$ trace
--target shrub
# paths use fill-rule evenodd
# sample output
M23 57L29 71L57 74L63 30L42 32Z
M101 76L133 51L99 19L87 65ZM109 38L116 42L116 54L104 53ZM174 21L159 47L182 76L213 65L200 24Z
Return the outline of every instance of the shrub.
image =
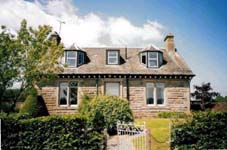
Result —
M92 99L91 97L87 95L83 95L82 98L82 100L80 104L79 105L78 110L80 113L81 114L86 116L90 108L89 109L89 105Z
M36 150L49 149L64 149L93 150L102 149L105 147L104 143L104 136L94 130L88 129L86 126L86 118L79 116L54 116L42 117L24 120L20 120L11 118L8 118L3 115L1 118L2 122L2 149L32 149Z
M188 116L186 113L182 112L160 112L158 115L158 117L163 118L187 118Z
M115 131L117 121L128 122L129 122L133 121L133 117L132 112L128 104L127 100L125 100L115 96L98 96L91 100L87 107L85 107L86 110L84 111L84 109L80 110L80 112L85 112L87 111L86 116L88 116L89 121L90 125L94 128L96 128L101 131L102 130L105 128L107 128L109 132Z
M171 145L172 149L184 149L185 147L189 149L223 149L227 147L226 138L227 140L227 128L226 124L227 120L227 112L207 112L203 113L199 112L194 114L192 121L181 125L178 125L173 128L171 136L172 136Z
M20 114L28 114L34 117L36 117L38 114L38 105L37 96L35 95L28 95L26 99L24 105L20 110Z

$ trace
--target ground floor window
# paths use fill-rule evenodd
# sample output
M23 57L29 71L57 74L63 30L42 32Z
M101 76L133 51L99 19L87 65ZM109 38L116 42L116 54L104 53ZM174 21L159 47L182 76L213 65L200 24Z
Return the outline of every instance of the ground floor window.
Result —
M105 85L105 94L108 95L116 96L120 96L120 83L118 82L106 82Z
M162 83L147 83L146 86L146 103L149 105L163 105L165 104L164 99L164 84Z
M78 99L77 101L78 93L78 83L74 81L69 81L71 82L60 82L59 87L59 105L62 106L74 106L78 104Z

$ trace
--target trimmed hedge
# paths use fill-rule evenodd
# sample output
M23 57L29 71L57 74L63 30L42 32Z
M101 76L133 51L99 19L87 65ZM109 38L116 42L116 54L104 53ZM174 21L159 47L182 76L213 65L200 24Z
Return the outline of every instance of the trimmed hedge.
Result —
M187 113L181 112L160 112L158 115L159 118L186 118L190 115L185 114Z
M184 124L175 126L172 131L171 139L171 149L196 149L200 150L205 149L223 149L227 148L227 141L226 143L227 135L227 113L226 111L224 112L212 112L198 113L194 114L192 121Z
M38 103L37 96L35 95L28 95L24 103L24 105L20 110L20 114L28 114L34 117L38 116Z
M105 145L105 141L103 135L94 130L88 129L86 126L86 119L82 117L78 116L54 116L42 117L24 120L20 120L6 117L1 115L2 125L2 149L31 149L35 150L50 149L63 149L86 150L91 150L104 149Z

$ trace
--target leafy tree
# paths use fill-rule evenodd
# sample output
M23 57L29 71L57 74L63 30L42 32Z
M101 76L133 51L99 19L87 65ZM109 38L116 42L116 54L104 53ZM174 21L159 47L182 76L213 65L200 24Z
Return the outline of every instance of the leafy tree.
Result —
M16 79L21 83L20 87L20 91L18 95L14 100L14 107L17 100L26 92L30 89L34 89L34 87L41 87L42 83L46 83L55 77L56 73L62 71L62 66L58 60L63 54L63 45L58 43L57 39L51 38L49 37L52 32L52 27L47 25L40 26L36 29L27 26L26 20L22 20L20 29L17 34L17 38L11 38L13 45L9 42L2 46L0 51L4 51L5 47L8 49L8 53L13 54L9 56L11 56L13 60L15 59L17 60L14 64L10 63L10 64L15 70L12 71L12 73L10 72L9 80L11 84L6 85L6 82L1 82L3 87L6 89L12 86L12 83L15 81L12 79ZM7 60L3 62L1 59L1 64L7 65L8 64ZM3 74L2 77L6 78L7 76ZM4 71L4 68L1 67L1 70ZM12 52L16 51L17 55ZM12 34L8 35L9 36Z
M21 61L20 52L20 46L18 46L18 44L17 40L14 35L9 32L5 26L1 26L0 41L0 84L0 104L1 106L3 96L6 91L8 88L12 87L13 83L14 82L18 79L19 73L19 62Z
M193 98L194 97L196 99L201 101L200 104L201 109L204 110L209 106L210 106L213 101L214 103L214 101L217 95L218 97L219 95L219 93L218 92L214 92L212 88L210 83L202 83L202 85L201 86L195 85L194 86L195 91L191 94Z

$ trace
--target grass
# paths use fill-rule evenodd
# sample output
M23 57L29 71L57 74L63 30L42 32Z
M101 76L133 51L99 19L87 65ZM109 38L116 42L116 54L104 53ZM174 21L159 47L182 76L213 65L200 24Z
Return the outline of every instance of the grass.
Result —
M165 119L153 118L147 119L147 118L145 119L136 119L136 123L146 122L146 126L151 132L151 142L152 150L166 150L170 149L169 141L170 133L169 126L171 121L169 120L171 119ZM142 149L140 148L136 147L138 148L136 149ZM137 146L136 143L135 146Z

